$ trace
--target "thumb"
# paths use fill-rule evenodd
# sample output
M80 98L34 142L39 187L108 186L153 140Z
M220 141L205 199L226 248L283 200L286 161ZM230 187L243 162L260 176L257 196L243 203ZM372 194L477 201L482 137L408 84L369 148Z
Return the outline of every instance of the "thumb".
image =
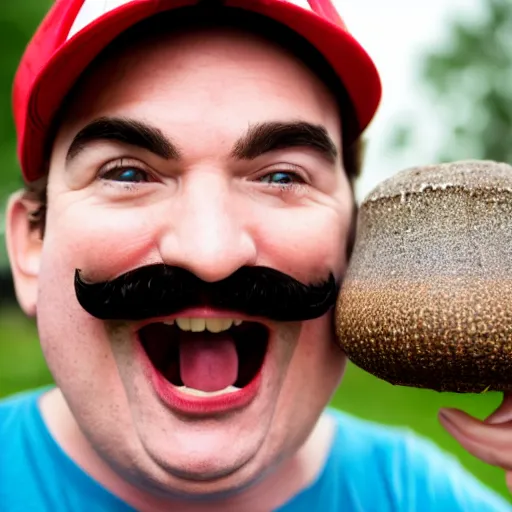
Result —
M512 471L512 422L498 423L499 418L509 417L503 411L498 410L492 418L485 422L476 419L461 411L454 409L442 409L439 414L439 419L444 428L472 455L491 465L500 467L508 471Z

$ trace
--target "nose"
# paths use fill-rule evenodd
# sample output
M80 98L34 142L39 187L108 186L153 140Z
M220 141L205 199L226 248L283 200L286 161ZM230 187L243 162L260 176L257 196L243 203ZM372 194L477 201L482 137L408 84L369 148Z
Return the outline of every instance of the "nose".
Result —
M244 200L237 196L227 179L212 172L202 172L184 180L177 197L170 199L171 204L167 212L164 232L160 240L160 253L165 263L187 269L206 282L214 282L226 278L242 266L255 264L257 255L256 245L244 220L249 217L244 213Z

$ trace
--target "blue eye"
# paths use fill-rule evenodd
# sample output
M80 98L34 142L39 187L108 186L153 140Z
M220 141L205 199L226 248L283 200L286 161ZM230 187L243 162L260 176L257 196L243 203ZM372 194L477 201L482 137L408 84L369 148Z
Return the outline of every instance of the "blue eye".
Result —
M277 171L278 172L273 172L266 175L261 178L260 181L266 183L273 185L287 185L303 181L297 174L293 172L289 172Z
M149 178L148 173L140 169L133 167L118 167L108 171L104 173L103 178L104 179L121 182L129 183L148 182Z

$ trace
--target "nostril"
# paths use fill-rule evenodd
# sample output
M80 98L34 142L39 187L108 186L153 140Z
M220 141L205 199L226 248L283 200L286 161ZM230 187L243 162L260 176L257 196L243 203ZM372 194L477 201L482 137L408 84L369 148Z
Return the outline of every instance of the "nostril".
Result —
M205 282L212 283L225 279L243 267L256 266L258 254L256 243L251 233L238 223L234 225L234 221L227 222L213 221L206 214L197 222L184 221L177 230L170 231L161 238L158 248L162 262L170 266L180 267L187 270ZM233 213L233 218L241 215Z
M186 259L178 263L179 266L187 270L203 282L208 283L213 283L225 280L234 274L238 270L246 265L247 260L240 258L236 258L236 255L227 251L217 253L208 255L204 253L193 255L187 255ZM175 260L171 263L174 265Z

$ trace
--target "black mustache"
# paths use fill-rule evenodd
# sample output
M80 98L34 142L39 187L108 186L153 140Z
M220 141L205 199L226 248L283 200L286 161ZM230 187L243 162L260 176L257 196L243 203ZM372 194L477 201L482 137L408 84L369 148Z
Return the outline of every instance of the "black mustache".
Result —
M160 264L155 264L138 268L109 281L89 283L82 279L81 270L76 270L74 283L77 299L83 309L96 318L104 320L142 320L173 315L188 307L206 306L279 321L301 321L317 318L328 312L335 305L339 286L331 272L325 281L318 284L307 285L282 272L266 267L242 267L225 279L214 282L205 282L186 269Z

